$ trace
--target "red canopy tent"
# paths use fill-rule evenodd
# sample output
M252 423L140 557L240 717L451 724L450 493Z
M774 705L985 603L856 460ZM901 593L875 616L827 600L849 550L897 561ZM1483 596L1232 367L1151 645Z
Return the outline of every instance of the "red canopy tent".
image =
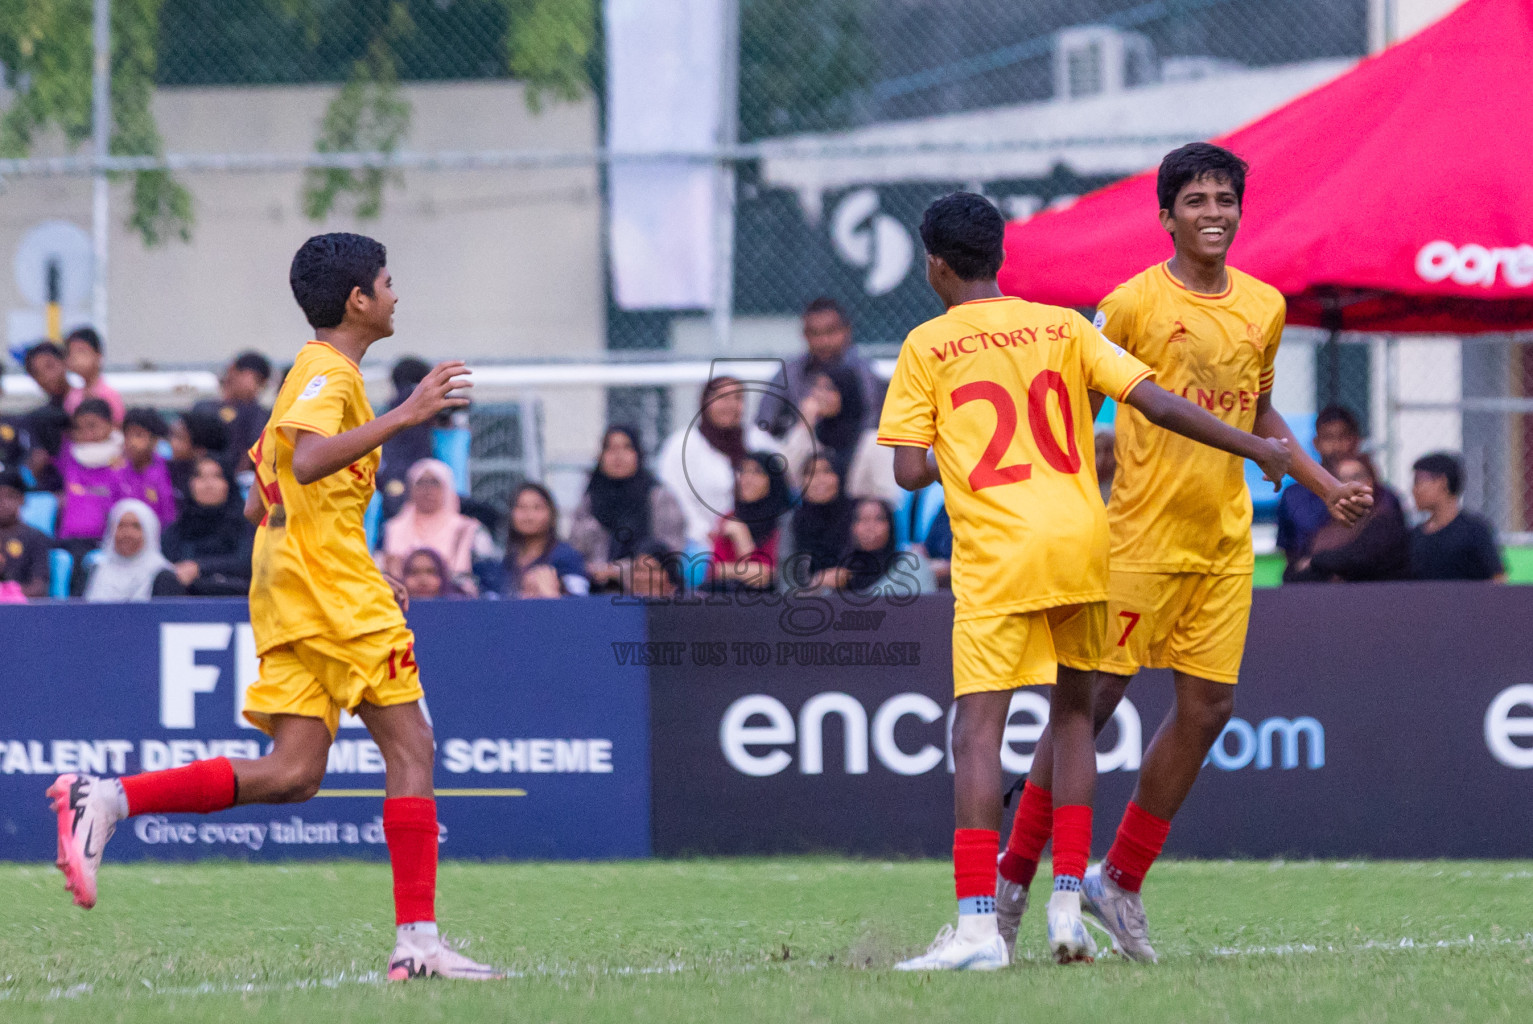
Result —
M1533 113L1533 0L1469 0L1442 21L1243 128L1217 140L1251 164L1242 223L1230 263L1275 286L1288 298L1289 323L1347 330L1464 333L1533 329L1533 163L1527 154ZM1172 253L1158 222L1153 169L1084 197L1072 206L1008 226L1001 288L1031 300L1078 307L1093 306L1117 284Z

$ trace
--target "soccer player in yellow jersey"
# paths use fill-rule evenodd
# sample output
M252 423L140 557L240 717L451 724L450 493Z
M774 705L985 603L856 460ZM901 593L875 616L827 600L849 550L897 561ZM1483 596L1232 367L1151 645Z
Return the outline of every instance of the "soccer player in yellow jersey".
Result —
M1176 702L1146 750L1136 789L1105 861L1088 872L1084 886L1085 907L1107 927L1117 949L1134 960L1155 961L1139 892L1145 874L1162 848L1169 825L1230 716L1249 618L1252 580L1251 503L1240 461L1158 428L1131 404L1117 415L1116 471L1107 511L1111 537L1108 634L1095 696L1096 730L1108 722L1133 675L1143 666L1173 669ZM1101 302L1095 324L1109 338L1155 369L1157 381L1243 432L1287 442L1293 453L1292 476L1323 499L1335 517L1348 523L1365 515L1373 500L1366 485L1340 483L1305 454L1271 400L1274 362L1285 317L1285 301L1278 291L1226 264L1226 255L1239 225L1247 167L1235 154L1208 143L1193 143L1168 154L1160 166L1157 185L1161 222L1174 244L1174 255L1122 284ZM1039 854L1049 837L1050 791L1061 783L1047 752L1062 739L1056 727L1041 739L998 873L1002 930L1016 930Z
M62 774L48 791L58 816L59 864L77 904L88 909L97 901L96 875L104 845L121 819L143 813L214 812L237 804L302 802L319 791L341 711L355 711L369 730L386 763L383 827L393 870L397 939L387 970L391 980L432 975L483 980L503 975L452 950L437 934L434 907L438 836L433 790L434 734L424 715L414 640L401 611L408 599L401 583L384 578L369 555L362 521L373 491L381 444L399 432L466 403L467 371L462 362L439 363L403 404L375 419L357 365L373 343L392 335L396 299L383 245L361 235L338 233L309 238L294 257L290 272L291 290L316 334L296 358L251 458L258 475L245 512L258 525L249 610L261 666L258 680L248 689L244 716L274 739L270 753L256 760L216 758L177 768L114 779Z
M1077 312L1002 296L995 279L1002 261L1003 219L983 196L960 192L932 203L921 224L929 280L948 312L912 330L901 350L882 413L877 440L893 448L899 485L914 491L942 478L953 535L952 584L955 596L953 662L956 708L952 737L955 777L954 875L959 907L958 929L945 926L926 954L898 964L899 970L992 970L1010 963L1011 945L998 931L995 902L1002 780L999 751L1013 689L1053 683L1053 807L1055 888L1046 919L1051 952L1060 963L1089 959L1095 950L1081 919L1080 889L1089 852L1094 781L1092 678L1106 637L1108 524L1096 481L1090 391L1111 395L1163 427L1257 462L1270 479L1281 482L1289 462L1288 446L1237 430L1151 382L1149 367L1105 338Z

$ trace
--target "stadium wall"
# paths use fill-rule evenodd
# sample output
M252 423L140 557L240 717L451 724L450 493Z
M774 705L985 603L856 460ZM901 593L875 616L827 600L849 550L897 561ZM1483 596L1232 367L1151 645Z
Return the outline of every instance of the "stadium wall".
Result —
M769 595L644 605L604 600L422 603L410 613L436 731L444 857L595 858L830 851L879 856L945 856L951 840L949 596L853 603L837 598ZM1533 589L1472 584L1382 584L1258 591L1236 714L1172 831L1169 851L1199 857L1527 857L1533 806L1525 797L1533 761L1533 690L1525 639ZM234 709L257 664L241 600L120 605L0 607L8 713L0 723L0 860L49 861L55 851L41 791L55 772L77 768L118 774L215 755L256 756L266 739L238 721ZM175 816L136 819L119 830L113 858L385 856L378 825L383 765L362 728L342 724L322 797L299 807L243 807L204 819ZM1145 672L1099 744L1097 851L1104 849L1171 692L1168 672ZM1017 693L1002 761L1010 773L1025 772L1048 708L1046 690Z

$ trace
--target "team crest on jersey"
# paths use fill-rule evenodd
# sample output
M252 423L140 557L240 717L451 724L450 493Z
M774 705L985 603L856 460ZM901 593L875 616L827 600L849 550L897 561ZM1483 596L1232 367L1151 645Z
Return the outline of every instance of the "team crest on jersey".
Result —
M327 382L327 376L322 374L316 376L310 380L296 400L299 401L311 399L317 396L324 387Z
M1255 348L1259 351L1263 350L1265 346L1263 334L1258 325L1252 322L1248 322L1246 326L1246 340Z
M1096 313L1093 322L1094 327L1101 333L1106 323L1106 312L1099 309Z
M1167 345L1187 340L1188 332L1185 326L1181 320L1172 321L1175 325L1167 341Z

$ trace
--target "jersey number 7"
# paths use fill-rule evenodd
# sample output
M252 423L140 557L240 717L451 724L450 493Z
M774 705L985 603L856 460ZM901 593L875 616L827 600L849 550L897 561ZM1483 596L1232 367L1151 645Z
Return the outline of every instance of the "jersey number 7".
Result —
M1082 462L1074 431L1071 401L1066 383L1058 372L1046 369L1034 378L1028 390L1028 422L1038 451L1049 466L1063 473L1073 474L1080 470ZM1009 391L996 381L973 381L955 388L951 393L954 410L971 401L985 401L995 409L997 418L995 430L977 464L968 476L969 489L974 492L990 487L1027 481L1031 478L1032 465L1024 462L1001 467L1000 462L1010 445L1018 427L1018 410ZM1065 444L1061 446L1048 419L1047 400L1051 393L1056 394L1065 428Z

